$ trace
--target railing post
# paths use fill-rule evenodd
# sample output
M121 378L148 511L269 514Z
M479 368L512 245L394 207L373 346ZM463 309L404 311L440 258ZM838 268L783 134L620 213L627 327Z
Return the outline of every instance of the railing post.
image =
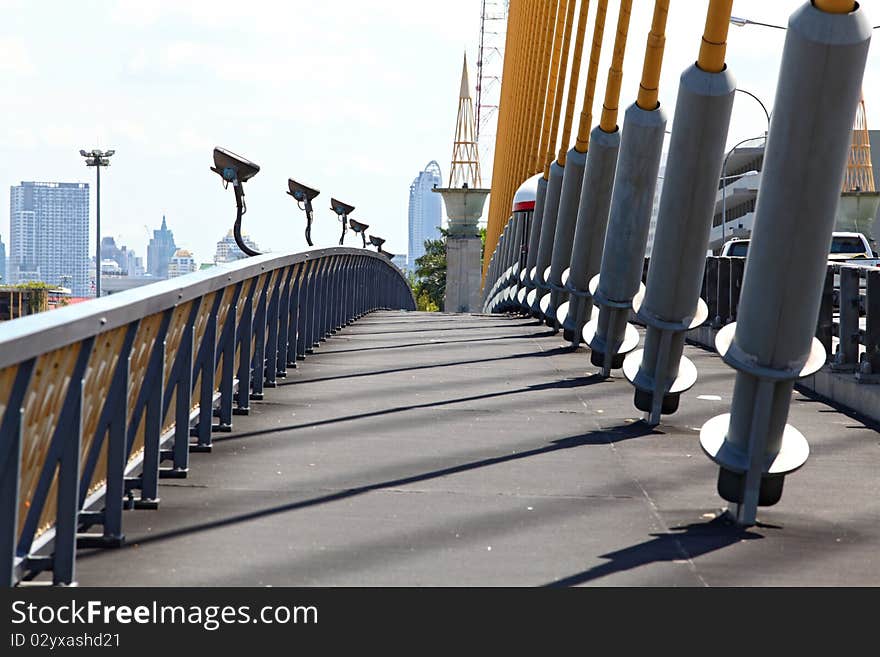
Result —
M0 478L0 557L3 561L4 574L0 583L10 587L15 584L15 563L18 526L18 517L21 459L21 447L23 414L22 409L24 397L33 370L34 358L19 365L5 411L0 421Z
M292 275L289 308L288 335L288 346L286 356L288 368L296 368L297 364L299 340L300 328L300 310L302 282L306 266L306 262L293 266L294 271Z
M220 397L218 413L218 424L213 426L212 430L219 432L231 432L232 426L235 369L234 365L237 327L237 314L236 310L241 293L243 281L236 284L221 334L216 357L216 362L223 357L223 367L220 373Z
M726 323L727 324L731 323L737 319L740 295L744 276L745 262L745 258L735 257L730 257L730 264L731 271L730 276L730 313Z
M279 272L267 306L267 315L268 331L265 352L264 387L273 388L277 386L278 352L279 345L280 301L280 295L282 294L283 272ZM271 282L271 275L267 280L267 295Z
M239 382L236 397L237 406L232 413L239 415L248 415L250 408L249 404L252 381L252 357L254 316L253 311L253 300L259 278L255 277L245 298L238 333L239 357L238 378Z
M254 346L252 358L252 376L250 400L262 400L264 396L263 390L264 386L265 370L266 333L267 323L267 300L268 290L271 280L270 275L266 275L264 283L257 293L258 297L256 310L253 322L254 328Z
M840 271L839 296L839 309L840 313L838 353L834 365L834 369L841 370L854 370L858 364L860 339L859 316L859 269L851 266L841 266Z
M157 509L159 504L158 485L160 461L160 447L165 379L164 365L165 359L165 341L173 310L168 308L163 315L161 324L156 336L140 392L128 431L126 458L131 454L141 412L144 418L144 449L141 476L126 480L126 493L137 488L141 491L140 499L134 499L134 509Z
M217 291L211 309L206 321L206 326L197 357L196 368L200 375L199 406L199 413L196 427L190 433L197 438L197 442L189 446L190 452L210 452L212 448L212 440L211 436L212 428L214 379L215 381L216 321L217 315L222 298L222 291Z
M309 350L308 335L308 325L307 321L311 283L315 262L316 261L310 260L303 264L304 269L301 275L299 287L297 306L297 325L296 352L298 360L304 359Z
M833 313L833 302L834 280L835 275L834 266L827 266L820 305L817 327L816 336L825 349L826 353L829 357L833 354L833 336L834 332Z
M880 377L880 270L876 269L866 271L866 294L865 298L866 326L864 337L865 352L862 356L859 374L860 380L867 382L876 382Z
M294 275L294 267L290 266L281 273L282 282L279 289L278 324L278 342L276 354L276 366L275 370L277 378L286 378L289 355L290 341L290 305L292 282Z

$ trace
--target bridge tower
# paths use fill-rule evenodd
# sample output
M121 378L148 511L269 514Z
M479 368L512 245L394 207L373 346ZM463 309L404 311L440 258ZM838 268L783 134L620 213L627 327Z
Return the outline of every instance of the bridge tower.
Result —
M852 131L852 138L845 176L839 204L838 204L835 230L844 231L861 232L866 236L874 250L880 249L880 235L876 223L876 218L880 204L880 195L876 188L871 156L871 150L864 97L858 106Z
M447 211L449 234L447 238L447 277L444 310L448 312L476 312L480 309L481 257L482 246L477 225L490 190L482 187L475 125L473 101L471 96L467 66L466 54L463 65L457 118L448 186L432 190L442 195Z

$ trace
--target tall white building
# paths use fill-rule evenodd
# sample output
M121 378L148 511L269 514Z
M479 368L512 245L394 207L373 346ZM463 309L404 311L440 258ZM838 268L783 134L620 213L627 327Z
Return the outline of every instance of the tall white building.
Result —
M49 284L69 286L74 296L88 296L93 294L89 278L88 234L89 230L89 187L87 183L24 182L10 188L10 240L8 258L9 282L13 284L31 281L41 281Z
M439 194L432 193L432 188L442 186L442 176L440 168L436 161L431 161L418 175L410 186L408 215L409 229L409 236L407 260L407 268L412 271L416 268L415 260L425 254L424 243L427 239L438 239L441 235L439 230L442 223L442 200Z
M192 253L188 250L184 249L177 249L173 255L168 265L168 277L171 278L182 276L197 270L197 265Z
M239 248L235 240L232 229L230 229L223 239L217 242L214 258L214 265L218 264L232 262L247 257L245 253ZM260 250L256 243L246 234L242 234L242 238L246 245L256 252Z

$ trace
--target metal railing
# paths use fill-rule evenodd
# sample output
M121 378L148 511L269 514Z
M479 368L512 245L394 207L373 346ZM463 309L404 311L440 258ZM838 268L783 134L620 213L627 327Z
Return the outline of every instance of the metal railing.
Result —
M854 372L859 379L865 382L880 382L880 268L843 264L828 264L815 336L823 343L833 370ZM740 293L745 269L745 257L707 257L703 283L703 296L709 308L708 323L712 328L720 328L736 320Z
M231 431L233 416L248 413L250 401L259 398L324 339L365 314L378 309L416 310L412 293L402 273L381 255L359 249L333 248L296 254L260 256L0 325L0 563L4 564L3 580L10 585L52 570L54 584L74 583L76 548L120 546L123 542L123 509L158 507L160 478L185 478L191 451L211 451L212 433Z

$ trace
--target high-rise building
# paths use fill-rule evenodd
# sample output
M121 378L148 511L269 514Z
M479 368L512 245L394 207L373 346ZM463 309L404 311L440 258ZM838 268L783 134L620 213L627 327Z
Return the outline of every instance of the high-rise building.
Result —
M70 286L73 296L87 296L93 293L89 278L88 234L89 230L89 187L87 183L24 182L10 188L10 243L8 268L9 282L13 284L31 281L40 281L54 285Z
M169 264L177 249L174 241L173 232L167 228L166 219L163 214L161 229L153 231L153 237L149 242L147 249L147 272L155 278L164 279L169 277Z
M135 252L124 245L118 247L113 237L104 237L102 240L102 260L111 260L117 263L121 275L126 276L142 276L144 273L142 259L136 256ZM102 273L106 267L102 262Z
M168 278L172 278L184 275L193 272L197 270L197 265L191 252L185 249L177 249L172 256L167 267Z
M245 253L240 249L235 240L232 229L230 229L223 239L217 242L214 260L214 264L218 264L232 262L247 257ZM259 252L259 248L253 240L247 235L243 233L242 238L246 245L255 251Z
M6 269L6 247L2 240L2 237L0 237L0 284L8 284L8 277Z
M418 175L410 186L408 215L409 231L409 238L407 260L407 268L411 271L415 269L415 260L425 254L424 242L429 239L440 239L440 229L442 222L442 200L439 194L432 193L432 189L441 185L442 181L441 169L436 161L431 161Z

